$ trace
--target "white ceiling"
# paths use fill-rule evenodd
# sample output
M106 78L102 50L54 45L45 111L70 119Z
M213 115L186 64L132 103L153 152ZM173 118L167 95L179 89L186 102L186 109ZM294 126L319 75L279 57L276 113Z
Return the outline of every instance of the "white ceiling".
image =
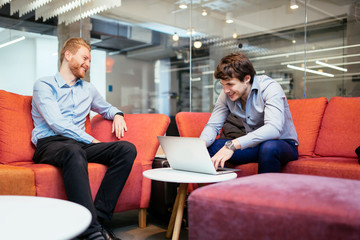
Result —
M118 8L112 9L100 15L121 21L128 22L156 30L168 33L179 32L185 35L187 30L190 26L190 22L195 31L203 34L222 37L230 37L235 30L239 35L257 34L275 30L290 28L294 26L303 25L305 17L305 0L298 0L300 8L294 11L289 9L290 0L145 0L122 0L122 6ZM321 19L336 18L337 16L347 14L352 0L307 0L308 10L307 12L309 21L317 21ZM225 24L227 14L231 14L235 21L233 24ZM185 9L179 9L179 3L186 3L189 7ZM209 14L204 18L201 14L204 8ZM193 16L190 18L190 10ZM192 1L192 9L190 7Z

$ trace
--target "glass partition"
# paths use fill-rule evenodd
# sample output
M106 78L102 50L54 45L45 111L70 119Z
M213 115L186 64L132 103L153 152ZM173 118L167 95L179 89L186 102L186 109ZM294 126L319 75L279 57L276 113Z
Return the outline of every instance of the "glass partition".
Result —
M38 78L45 75L53 75L57 70L57 53L61 44L68 35L68 30L77 36L88 36L92 46L92 61L90 79L110 103L120 108L126 113L163 113L173 117L181 111L211 112L219 94L222 90L218 80L213 77L214 70L221 57L236 51L242 51L252 61L258 74L265 74L273 78L281 84L289 99L342 96L360 96L360 0L344 0L340 1L328 0L319 1L299 0L256 0L252 1L238 0L234 1L222 0L153 0L149 1L135 0L123 0L121 6L69 25L58 25L57 17L44 21L35 19L34 12L21 17L16 14L10 14L11 1L0 8L0 62L0 89L31 95L33 82ZM26 39L8 46L2 45L18 36L25 36Z

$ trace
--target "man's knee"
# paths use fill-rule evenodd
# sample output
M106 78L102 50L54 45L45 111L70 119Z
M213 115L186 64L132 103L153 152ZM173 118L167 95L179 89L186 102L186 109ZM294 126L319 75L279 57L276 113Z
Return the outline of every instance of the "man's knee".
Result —
M131 166L132 166L135 159L137 155L137 150L134 144L131 143L127 141L118 141L117 144L115 152L116 158L117 159L124 161L125 161L126 165Z
M261 145L259 149L259 156L269 156L276 157L276 155L278 155L280 151L279 145L277 140L270 140L268 141L267 141L262 144Z

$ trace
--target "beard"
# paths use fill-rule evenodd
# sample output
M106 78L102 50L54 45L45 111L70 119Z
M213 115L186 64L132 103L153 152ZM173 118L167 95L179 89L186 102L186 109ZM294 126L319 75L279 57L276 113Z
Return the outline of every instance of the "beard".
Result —
M82 66L82 65L74 61L72 61L69 63L69 67L73 75L77 78L84 78L86 72L83 71Z

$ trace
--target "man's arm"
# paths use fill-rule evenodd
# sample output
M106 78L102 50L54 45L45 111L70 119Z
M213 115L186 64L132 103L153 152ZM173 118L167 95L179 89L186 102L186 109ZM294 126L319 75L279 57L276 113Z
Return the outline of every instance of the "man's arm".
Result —
M226 94L222 91L215 105L214 109L208 122L201 134L200 137L202 139L206 142L206 146L208 147L215 141L218 134L219 134L222 127L230 111L226 103Z
M93 99L91 107L92 110L102 115L104 118L109 120L113 120L112 129L112 133L115 133L115 136L119 139L124 136L125 131L127 131L127 128L123 112L118 109L107 102L99 93L96 89L96 88L91 85L91 88Z
M283 129L285 121L285 104L286 98L284 93L280 85L276 83L269 84L262 94L264 103L264 125L253 131L244 136L237 138L237 139L240 144L242 149L253 147L267 140L279 138Z

